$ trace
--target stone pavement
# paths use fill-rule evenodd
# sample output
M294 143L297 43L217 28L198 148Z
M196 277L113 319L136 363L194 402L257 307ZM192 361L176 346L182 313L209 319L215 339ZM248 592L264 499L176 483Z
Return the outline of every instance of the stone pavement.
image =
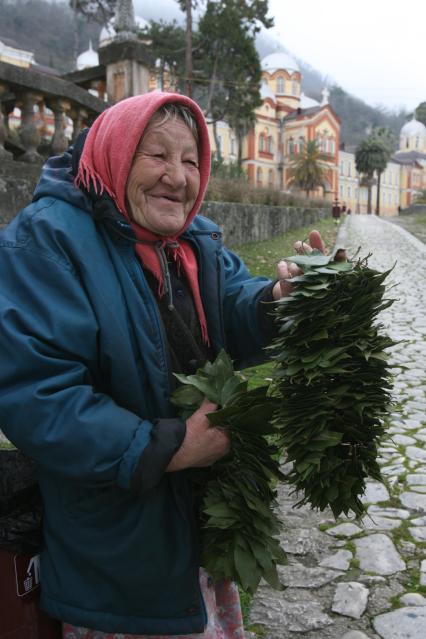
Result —
M279 497L279 506L284 524L281 541L289 560L288 565L280 568L280 576L287 589L280 593L263 584L253 600L250 620L253 631L267 639L426 639L426 372L424 362L426 358L426 246L403 229L373 216L352 216L345 222L338 243L347 247L349 256L361 245L361 257L371 252L370 265L383 271L398 262L388 281L397 284L390 295L399 299L380 318L392 338L405 341L392 350L393 362L402 367L396 369L395 397L402 405L401 411L392 415L389 435L379 451L385 485L372 481L368 483L364 499L368 507L368 515L362 523L343 518L336 522L330 512L316 513L306 508L292 509L296 499L284 485Z

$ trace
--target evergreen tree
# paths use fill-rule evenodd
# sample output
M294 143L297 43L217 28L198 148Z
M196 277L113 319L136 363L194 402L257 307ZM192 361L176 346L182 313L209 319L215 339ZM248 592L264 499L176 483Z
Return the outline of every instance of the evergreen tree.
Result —
M213 124L217 156L220 161L220 147L216 130L216 121L226 119L236 134L238 149L238 165L242 164L242 146L243 138L254 123L254 110L261 104L260 91L261 70L259 58L255 46L255 35L260 28L260 23L267 27L272 26L272 20L267 17L268 6L266 0L254 0L250 1L230 0L215 3L209 0L204 14L200 20L198 32L200 47L196 57L194 67L198 73L200 92L206 115Z
M179 5L186 15L185 44L185 94L192 98L193 90L193 28L192 11L198 6L198 0L178 0Z
M160 78L162 87L165 83L166 75L170 84L174 89L180 92L184 92L185 88L185 50L186 46L185 41L185 32L183 28L178 25L176 21L170 23L150 21L150 25L144 32L151 42L150 47L156 60L156 73Z
M259 58L255 46L255 34L259 31L261 23L267 27L272 26L272 20L267 17L268 5L266 0L222 0L217 2L208 0L205 11L199 21L198 30L191 34L191 63L188 67L188 28L182 29L175 24L169 25L162 22L152 22L147 34L152 41L153 55L169 65L175 72L178 89L187 93L189 85L197 100L201 104L208 119L213 125L213 131L216 143L216 158L221 162L221 153L216 124L220 120L226 120L234 131L237 139L239 167L242 162L242 141L254 123L254 110L261 104L260 91L261 70ZM178 0L183 9L192 11L198 3L194 0L188 9L186 0Z
M90 20L95 21L103 25L105 25L114 15L117 0L69 0L69 5L73 12L83 15Z
M421 102L416 109L415 112L416 119L421 122L426 126L426 100L425 102Z

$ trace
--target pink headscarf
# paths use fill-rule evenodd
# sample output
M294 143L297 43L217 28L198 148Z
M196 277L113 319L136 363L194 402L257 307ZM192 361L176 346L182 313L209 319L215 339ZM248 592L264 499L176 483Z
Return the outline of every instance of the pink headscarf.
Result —
M97 194L105 191L109 194L124 217L129 220L137 239L143 243L136 244L136 252L144 267L149 269L154 275L159 283L159 295L164 293L164 272L155 243L161 242L161 248L166 248L170 243L173 247L171 256L184 271L191 288L202 331L203 340L208 343L207 323L201 300L198 281L198 267L194 253L189 243L177 240L195 217L203 200L207 186L210 173L210 145L207 127L202 111L194 101L182 94L154 92L126 99L103 112L96 120L88 133L80 160L75 183L88 189L92 186ZM198 153L200 180L200 187L195 203L179 233L173 236L161 236L141 227L131 220L126 207L126 186L134 155L145 130L155 112L168 103L175 103L188 107L196 119L199 135Z

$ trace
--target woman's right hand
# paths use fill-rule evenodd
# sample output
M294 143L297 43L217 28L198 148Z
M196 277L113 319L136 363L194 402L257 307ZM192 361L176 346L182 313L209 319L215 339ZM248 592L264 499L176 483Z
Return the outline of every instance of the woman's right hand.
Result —
M179 449L172 458L166 470L168 472L172 472L182 470L189 467L206 467L211 465L229 452L230 448L230 439L229 435L226 431L216 427L211 426L206 415L217 410L218 406L205 398L200 408L191 415L186 422L186 435Z

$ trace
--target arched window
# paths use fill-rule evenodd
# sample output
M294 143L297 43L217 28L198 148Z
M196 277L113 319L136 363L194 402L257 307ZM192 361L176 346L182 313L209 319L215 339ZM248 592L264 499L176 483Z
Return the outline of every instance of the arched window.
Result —
M298 139L299 145L299 149L302 150L304 148L305 144L305 140L304 136L299 136L299 141Z
M290 155L294 153L294 139L291 137L288 141L288 154Z
M330 152L331 154L335 154L335 141L332 137L330 140Z
M236 141L234 137L231 137L230 142L230 151L231 155L235 155L236 151Z
M274 173L273 169L269 169L268 176L268 185L271 187L275 186L274 185Z
M273 140L272 136L269 136L268 139L268 151L271 155L273 152Z
M277 79L277 93L279 94L283 94L285 91L285 83L284 78L283 76L279 76Z
M298 81L294 80L292 82L292 95L293 95L297 96L299 93Z
M258 167L257 169L256 176L257 182L257 186L262 186L263 180L263 172L261 167Z
M259 151L261 152L265 151L265 137L263 131L259 136Z

